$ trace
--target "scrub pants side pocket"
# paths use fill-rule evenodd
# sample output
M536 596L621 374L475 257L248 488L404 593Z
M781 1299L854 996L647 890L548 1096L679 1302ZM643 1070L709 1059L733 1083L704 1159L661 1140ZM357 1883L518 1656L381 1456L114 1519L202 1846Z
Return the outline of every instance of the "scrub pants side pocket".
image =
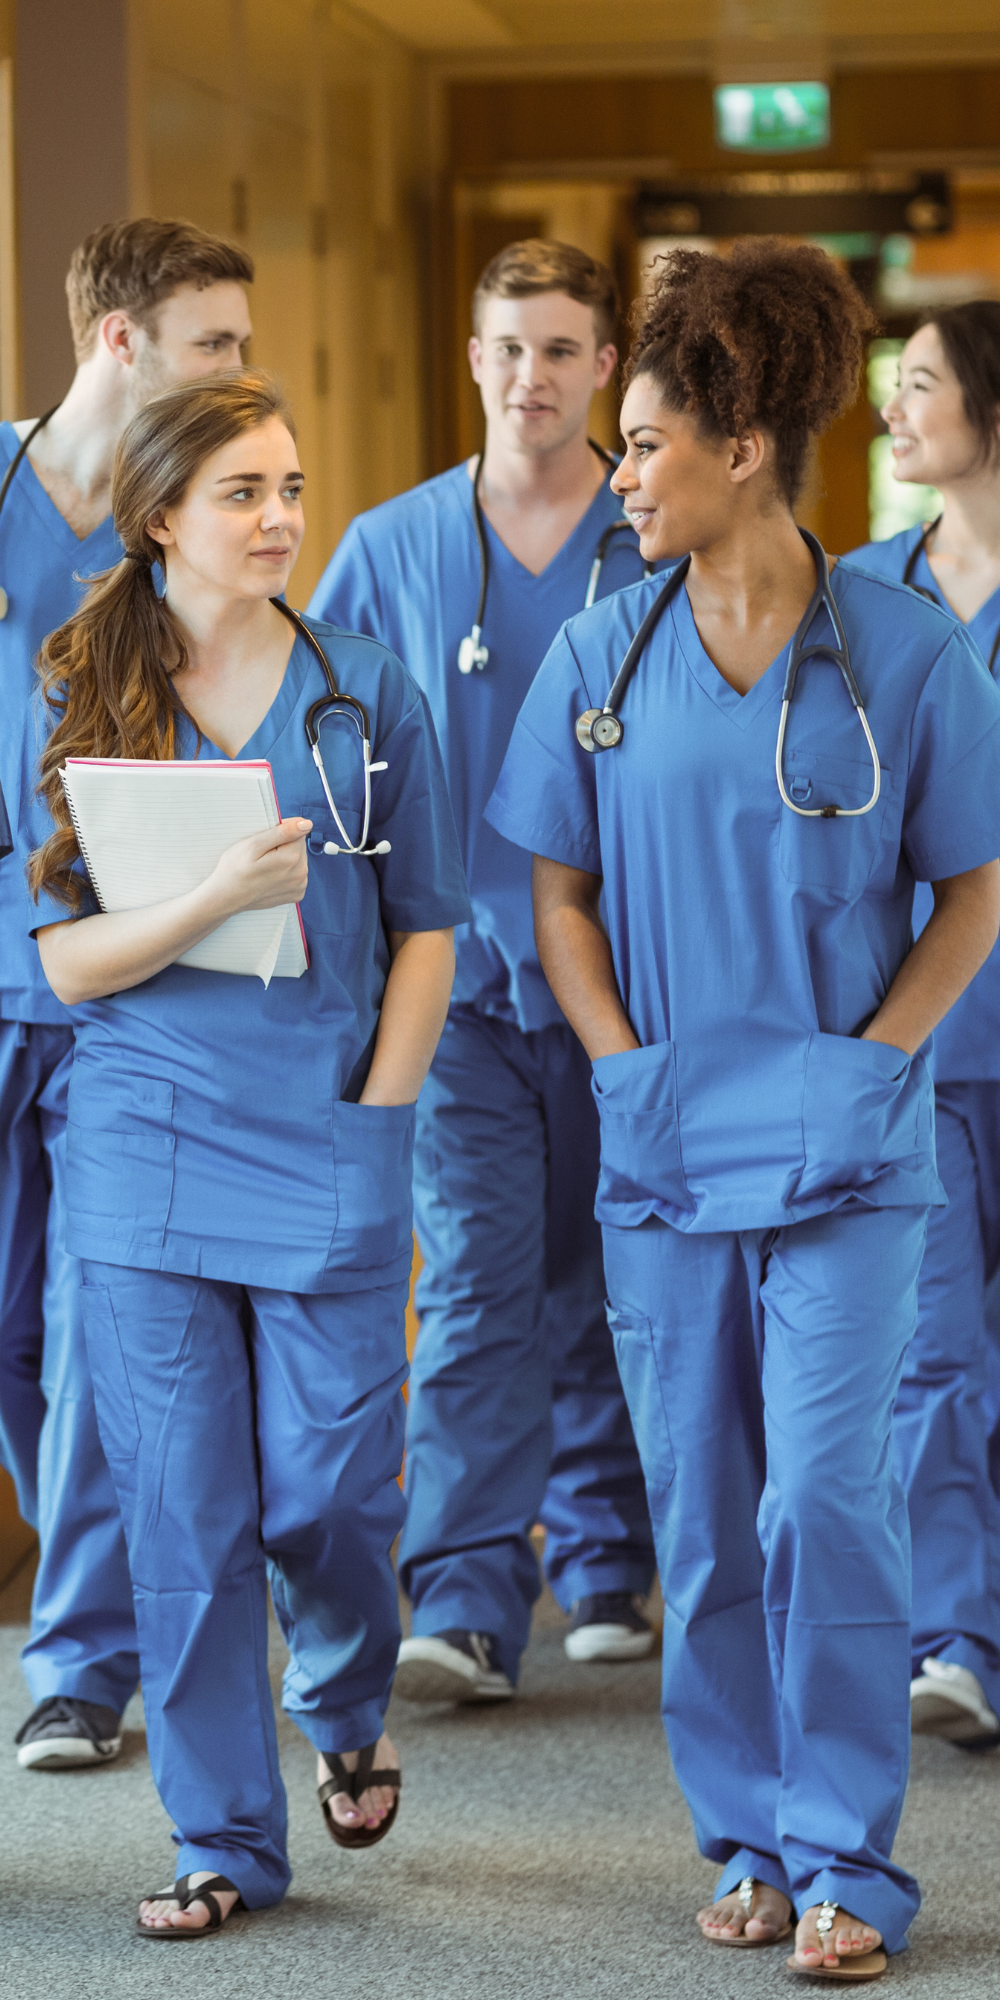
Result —
M110 1466L129 1465L136 1459L141 1438L141 1432L111 1296L107 1287L87 1282L85 1277L82 1292L82 1311L101 1439Z
M886 1168L899 1167L917 1171L933 1163L932 1093L925 1063L892 1045L816 1032L809 1036L803 1106L805 1165L797 1192L800 1197L842 1191L845 1195L871 1182Z
M338 1218L327 1268L372 1270L390 1265L410 1252L412 1233L412 1181L416 1105L375 1106L336 1100L333 1106L333 1142Z
M676 1469L664 1386L659 1367L652 1324L648 1317L628 1307L615 1307L608 1302L607 1315L614 1342L617 1362L650 1500L666 1495L674 1480Z
M666 1208L691 1212L693 1206L685 1184L679 1135L674 1044L666 1042L594 1059L591 1087L598 1107L601 1135L600 1170L595 1213L600 1222L620 1227L635 1226Z

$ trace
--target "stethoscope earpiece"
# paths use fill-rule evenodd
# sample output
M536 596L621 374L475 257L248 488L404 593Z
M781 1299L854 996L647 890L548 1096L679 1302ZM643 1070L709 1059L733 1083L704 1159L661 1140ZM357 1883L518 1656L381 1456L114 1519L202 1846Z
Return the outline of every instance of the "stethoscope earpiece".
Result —
M322 851L326 855L335 856L342 853L349 854L358 854L363 850L342 847L331 841L324 843ZM368 855L381 855L391 853L391 843L386 840L378 842L373 848L363 851Z

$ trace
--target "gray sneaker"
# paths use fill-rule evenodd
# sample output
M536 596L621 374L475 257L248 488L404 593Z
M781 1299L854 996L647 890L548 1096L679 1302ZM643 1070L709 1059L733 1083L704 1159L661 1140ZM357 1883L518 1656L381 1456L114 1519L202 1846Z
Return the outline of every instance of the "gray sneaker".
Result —
M514 1696L514 1686L495 1661L495 1639L491 1635L449 1629L437 1635L404 1639L400 1647L393 1691L407 1701L477 1703L504 1700Z
M59 1770L114 1761L121 1749L120 1717L110 1708L69 1697L54 1697L43 1701L31 1714L14 1739L18 1746L17 1761L23 1769Z
M990 1707L980 1682L972 1671L959 1665L929 1657L923 1660L921 1674L910 1682L911 1729L913 1733L937 1735L961 1748L979 1750L992 1748L1000 1744L1000 1720Z

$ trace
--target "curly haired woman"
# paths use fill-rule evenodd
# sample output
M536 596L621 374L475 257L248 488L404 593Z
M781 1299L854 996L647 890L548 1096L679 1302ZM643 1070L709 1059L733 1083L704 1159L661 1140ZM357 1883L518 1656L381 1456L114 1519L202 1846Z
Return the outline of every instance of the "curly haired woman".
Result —
M614 479L649 560L675 564L563 627L523 707L488 815L500 831L535 854L536 937L547 978L591 1057L602 1131L601 1219L612 1329L648 1488L665 1602L663 1703L670 1748L703 1854L723 1864L715 1901L697 1920L713 1944L767 1947L795 1930L792 1970L817 1979L874 1979L903 1944L920 1892L890 1856L908 1774L910 1565L905 1502L891 1469L891 1414L915 1309L928 1208L939 1201L926 1040L992 948L1000 910L1000 696L976 650L953 620L896 584L834 568L793 518L810 442L854 399L871 318L845 274L819 249L756 240L722 258L681 250L665 259L639 312L621 421L627 452ZM620 703L621 740L602 755L594 723L631 641L658 599L664 604ZM910 915L916 879L934 883L935 913L915 946ZM841 620L866 721L835 658ZM807 646L790 707L782 707L791 644Z

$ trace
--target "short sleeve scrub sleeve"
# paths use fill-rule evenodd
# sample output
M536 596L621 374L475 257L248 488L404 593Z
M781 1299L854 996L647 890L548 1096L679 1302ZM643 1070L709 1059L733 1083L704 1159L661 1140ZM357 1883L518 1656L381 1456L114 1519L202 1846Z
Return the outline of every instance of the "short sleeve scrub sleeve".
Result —
M933 1035L932 1067L936 1082L1000 1081L1000 941ZM935 601L950 617L954 615L928 562L923 529L919 525L881 542L867 545L843 559L848 566L902 581L908 577L910 587ZM1000 588L991 595L962 629L976 646L996 679L1000 671ZM914 928L919 935L933 910L933 899L929 886L919 885L914 906Z
M1000 695L975 649L954 622L907 590L836 566L831 580L880 761L881 793L874 809L857 817L804 819L780 803L774 757L788 648L743 697L722 678L702 646L684 587L658 622L622 703L623 743L594 756L579 747L573 727L582 710L599 705L662 580L645 581L566 625L552 646L520 714L487 816L506 837L540 855L601 877L617 982L641 1049L596 1060L592 1079L603 1131L597 1218L624 1227L656 1215L686 1232L773 1228L853 1203L922 1206L944 1200L933 1156L933 1095L925 1056L859 1039L910 949L914 883L960 873L1000 856ZM802 668L785 738L785 784L795 802L862 806L871 793L871 756L837 666L822 658ZM809 633L812 644L833 633L822 609Z
M411 1255L412 1106L372 1107L357 1103L370 1064L389 964L387 932L447 928L468 919L468 897L437 745L424 698L393 655L372 641L311 621L343 688L364 702L372 722L373 761L387 761L372 783L371 843L388 838L392 852L374 859L322 852L337 836L305 735L303 715L327 685L308 644L297 638L277 700L239 757L269 760L282 815L311 818L309 881L301 912L311 963L300 979L259 980L175 965L128 991L71 1009L77 1048L68 1096L68 1248L89 1259L302 1292L342 1291L389 1283L407 1272ZM322 752L333 795L352 840L360 838L363 780L357 733L337 722L322 726ZM51 824L36 802L23 836L30 847L45 839ZM32 928L67 919L66 909L43 898L31 917ZM177 754L219 757L221 751L192 732Z

